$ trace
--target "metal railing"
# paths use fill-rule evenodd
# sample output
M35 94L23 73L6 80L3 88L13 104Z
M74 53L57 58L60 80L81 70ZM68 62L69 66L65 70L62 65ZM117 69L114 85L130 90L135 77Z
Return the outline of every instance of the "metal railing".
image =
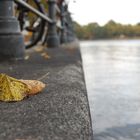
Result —
M21 34L20 29L24 29L26 18L24 22L24 20L27 16L27 12L31 12L37 16L37 19L34 25L38 24L39 25L31 29L30 27L26 28L26 30L30 32L32 31L33 36L34 35L31 39L32 42L34 36L35 38L38 32L38 38L31 45L26 48L30 48L32 46L36 45L43 35L45 29L46 27L47 31L45 38L45 42L46 42L48 47L58 47L61 43L65 43L70 42L72 34L72 32L74 37L74 34L71 28L70 28L72 24L71 18L65 0L59 0L59 2L56 0L48 0L46 1L48 5L48 11L46 14L43 10L39 10L34 7L28 3L28 0L0 0L0 47L1 45L0 54L1 56L12 57L22 57L24 56L24 52L25 46L23 35ZM20 14L18 18L20 23L20 25L17 20L14 16L14 10L13 6L14 2L18 5L19 5ZM40 3L40 0L31 0ZM58 34L58 30L60 31ZM71 34L68 33L71 32ZM44 28L42 27L45 26ZM37 29L39 28L40 30Z
M48 0L48 3L49 13L43 12L46 10L42 10L40 11L33 7L25 1L21 0L15 0L16 3L24 8L25 8L37 15L37 16L41 18L48 23L48 32L46 37L46 39L48 35L49 41L46 42L48 42L48 46L53 46L57 45L58 44L59 46L59 42L61 43L65 43L67 42L66 35L67 37L66 33L67 34L66 30L66 26L68 22L66 22L66 17L68 14L68 9L64 7L68 7L64 4L66 4L64 0L61 0L59 3L54 0ZM61 31L60 41L58 42L57 36L55 30L59 30ZM50 41L50 39L49 33L50 33L52 38L52 33L55 37L54 36L55 41ZM35 43L31 43L33 44L27 46L27 48L29 48L36 44ZM39 4L41 3L36 0L33 1L37 1L35 2ZM52 42L56 44L54 45L52 43ZM55 26L58 28L58 29L55 28ZM56 16L57 14L57 18ZM53 34L52 32L53 30Z

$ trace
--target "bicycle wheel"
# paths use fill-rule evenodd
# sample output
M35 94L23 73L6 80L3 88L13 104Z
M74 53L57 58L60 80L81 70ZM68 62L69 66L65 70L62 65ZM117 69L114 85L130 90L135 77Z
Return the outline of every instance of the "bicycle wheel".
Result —
M30 48L38 43L41 39L43 35L45 27L45 22L42 18L38 17L38 16L28 9L18 4L17 3L16 9L16 13L15 11L16 16L18 19L20 23L21 30L23 34L25 43L25 45L27 49ZM43 8L40 2L38 1L40 0L23 0L33 7L39 11L43 13Z

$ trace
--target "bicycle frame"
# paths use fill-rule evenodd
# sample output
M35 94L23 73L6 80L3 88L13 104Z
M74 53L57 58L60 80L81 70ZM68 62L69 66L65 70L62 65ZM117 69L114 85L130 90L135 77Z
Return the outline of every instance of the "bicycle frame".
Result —
M22 0L14 0L16 3L26 8L34 13L38 16L45 20L45 21L50 23L54 23L56 21L54 21L48 17L44 14L37 10L33 7L29 5L29 4Z
M56 18L51 17L50 12L48 17L47 14L48 16L48 14L45 9L45 7L41 4L39 0L32 0L41 8L37 8L37 9L33 6L28 3L30 1L22 0L14 0L17 5L18 5L20 9L21 7L21 17L20 15L21 19L20 22L21 24L19 25L22 25L22 13L23 15L25 10L25 13L27 9L27 12L31 12L38 17L41 18L41 19L44 24L40 27L42 27L41 29L46 26L49 27L47 31L48 32L43 32L46 30L42 30L41 33L42 34L39 34L35 40L30 43L26 45L26 48L30 48L38 42L40 41L43 36L43 33L46 37L43 40L43 44L45 43L48 35L48 33L52 28L50 27L55 27L55 26L57 27L57 31L55 32L60 31L63 31L64 27L63 28L61 21L62 23L61 18L61 10L58 6L57 4L59 3L57 3L55 4L53 8L55 8L53 12L55 12L52 14L58 13L59 15L58 17L60 18L57 22L56 19L58 18L54 17ZM25 28L25 30L30 31L29 29L31 28ZM48 23L50 23L45 25L44 25L46 21ZM21 26L21 30L22 28L24 26ZM48 4L47 2L46 0L46 4ZM24 20L23 23L24 25ZM58 22L59 20L60 22ZM55 34L57 33L53 33Z

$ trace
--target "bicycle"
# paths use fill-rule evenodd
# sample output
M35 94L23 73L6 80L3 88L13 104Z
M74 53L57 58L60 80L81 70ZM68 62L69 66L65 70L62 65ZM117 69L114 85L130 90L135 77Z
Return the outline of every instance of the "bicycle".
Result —
M42 42L44 43L46 39L47 33L44 31L48 30L46 28L46 23L53 23L54 21L49 18L47 14L48 12L47 5L48 7L47 1L41 0L15 0L16 5L15 7L16 11L15 14L18 19L19 20L21 29L24 35L25 41L25 45L27 49L30 48L35 45L43 38ZM63 28L59 25L56 25L61 29ZM57 11L60 12L58 7L57 6ZM26 35L27 33L27 37ZM43 37L44 35L44 39Z
M24 0L24 6L22 3L18 3L21 1L17 1L15 0L16 5L15 6L15 12L16 10L15 14L17 18L19 21L21 30L24 36L25 44L26 48L30 48L35 45L36 45L38 41L42 38L45 27L46 22L45 21L45 20L41 18L37 15L32 12L25 4L28 4L36 10L40 12L45 14L44 11L43 7L40 2L39 0Z

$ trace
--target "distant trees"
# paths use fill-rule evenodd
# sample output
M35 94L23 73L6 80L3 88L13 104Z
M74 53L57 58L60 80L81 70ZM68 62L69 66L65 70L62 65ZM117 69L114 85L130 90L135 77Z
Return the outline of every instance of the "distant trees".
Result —
M82 26L79 24L75 22L74 23L75 30L78 38L81 39L88 39L90 40L95 39L99 39L116 38L133 38L138 37L136 38L140 37L140 23L136 24L138 25L133 25L127 24L129 25L123 25L112 20L108 21L104 26L101 26L97 23L91 23L87 25Z

